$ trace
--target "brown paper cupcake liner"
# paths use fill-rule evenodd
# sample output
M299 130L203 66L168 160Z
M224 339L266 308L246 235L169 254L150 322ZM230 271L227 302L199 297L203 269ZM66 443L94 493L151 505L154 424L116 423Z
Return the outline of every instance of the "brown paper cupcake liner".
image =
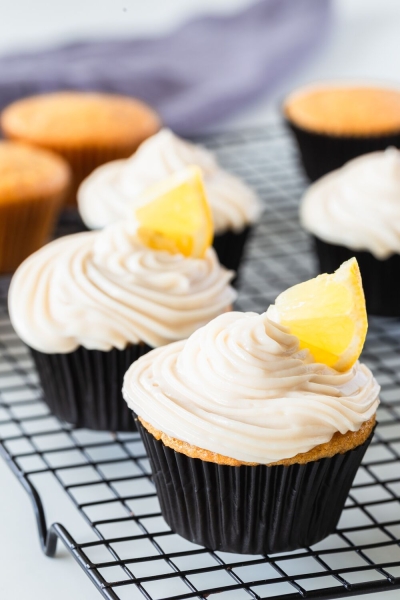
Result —
M130 157L137 148L140 142L123 146L117 145L113 147L107 146L77 147L45 146L59 154L68 161L72 171L73 177L73 182L69 193L65 203L70 206L77 206L76 196L78 188L82 181L98 167L103 164L111 161Z
M21 202L0 203L0 273L11 273L30 255L49 241L64 199L64 194L57 194L52 196Z
M122 396L122 387L124 374L132 363L152 349L145 344L130 345L124 350L113 349L107 352L86 349L81 346L73 352L64 354L46 354L30 348L37 369L45 400L53 414L62 420L77 426L97 430L122 431L136 431L136 427L132 414Z
M368 314L386 316L400 316L400 255L396 254L385 260L379 260L367 251L356 251L343 246L330 244L314 237L320 272L325 273L331 273L338 269L343 262L353 257L357 259L361 273L367 309Z
M358 468L370 442L373 434L360 446L343 454L302 465L296 464L288 466L245 466L235 467L207 462L178 453L157 440L137 421L138 428L149 456L156 488L163 516L173 531L192 542L213 550L249 554L264 554L290 551L315 544L335 531L341 513Z
M220 263L227 268L238 272L243 255L246 243L251 235L252 227L247 225L241 232L237 233L230 231L225 232L221 234L216 234L214 238L213 246L218 256ZM236 277L234 284L237 280Z
M375 136L336 136L308 131L297 126L289 121L285 121L295 136L299 149L302 163L305 173L311 181L315 181L324 175L343 166L347 162L352 159L364 154L376 151L381 151L391 146L400 147L400 131L389 135Z

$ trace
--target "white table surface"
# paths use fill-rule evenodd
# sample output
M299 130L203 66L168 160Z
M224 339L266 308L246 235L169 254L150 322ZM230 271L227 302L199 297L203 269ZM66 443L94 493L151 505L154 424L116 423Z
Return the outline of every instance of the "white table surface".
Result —
M47 0L0 0L0 54L15 50L42 46L83 36L113 35L135 33L156 33L167 29L183 19L207 9L217 12L230 11L249 2L249 0L193 0L189 3L179 0L120 0L70 0L61 3ZM276 114L276 104L286 91L302 83L318 79L364 78L394 81L399 79L400 38L398 28L400 20L400 2L396 0L338 0L334 3L336 25L321 51L295 74L289 77L267 97L259 101L236 117L218 125L218 129L263 124ZM60 543L56 559L45 558L40 549L34 516L28 496L4 462L0 459L0 598L6 600L54 600L99 600L100 595ZM46 497L51 499L46 505L48 523L59 520L65 524L71 533L81 540L85 532L90 535L88 527L56 482L48 478L39 484L46 487ZM388 600L400 600L399 590L357 597L361 599Z

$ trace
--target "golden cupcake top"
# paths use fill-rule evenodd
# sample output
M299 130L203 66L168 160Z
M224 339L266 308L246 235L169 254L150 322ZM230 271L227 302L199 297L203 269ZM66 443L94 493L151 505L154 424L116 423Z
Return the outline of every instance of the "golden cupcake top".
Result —
M39 149L20 142L6 141L0 141L0 204L12 201L27 201L38 198L45 197L62 192L69 185L71 176L69 167L65 160L54 153L47 150Z
M355 86L345 85L323 85L319 86L309 86L294 92L288 97L284 105L285 116L296 125L304 129L334 135L359 135L363 136L395 133L400 132L400 90L381 87L362 85Z
M91 145L108 146L125 144L129 146L142 141L160 129L160 118L148 105L136 99L112 94L66 91L29 97L15 102L8 106L1 115L1 126L6 136L45 145L80 146Z

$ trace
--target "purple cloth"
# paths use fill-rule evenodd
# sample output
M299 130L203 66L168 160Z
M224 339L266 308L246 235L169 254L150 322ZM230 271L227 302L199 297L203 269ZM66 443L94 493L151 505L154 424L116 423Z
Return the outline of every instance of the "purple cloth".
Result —
M188 22L173 32L159 37L77 43L43 51L0 57L0 108L21 97L37 93L63 89L96 90L115 92L135 96L146 101L158 110L166 124L180 134L198 133L202 127L214 124L257 99L298 65L322 40L326 33L330 19L330 0L260 0L232 16L205 16Z

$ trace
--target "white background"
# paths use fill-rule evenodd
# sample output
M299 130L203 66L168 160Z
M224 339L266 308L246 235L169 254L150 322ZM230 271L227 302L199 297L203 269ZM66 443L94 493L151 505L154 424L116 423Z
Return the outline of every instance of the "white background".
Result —
M91 37L137 34L154 34L167 30L193 15L206 11L218 13L231 12L249 3L249 0L24 0L0 0L0 54L23 49L40 48L56 43ZM400 2L396 0L335 0L335 26L325 45L317 55L264 99L260 100L237 116L217 125L217 129L266 123L276 112L277 103L286 91L301 83L318 79L341 78L357 78L380 79L399 83L400 77ZM5 464L0 459L0 598L6 600L54 600L99 600L100 595L61 546L56 560L45 558L40 551L33 513L27 496ZM82 532L86 527L67 498L54 483L46 495L52 501L46 506L48 522L58 521L67 523L72 534L82 540ZM399 600L400 592L359 596L360 600L370 598L376 600Z

